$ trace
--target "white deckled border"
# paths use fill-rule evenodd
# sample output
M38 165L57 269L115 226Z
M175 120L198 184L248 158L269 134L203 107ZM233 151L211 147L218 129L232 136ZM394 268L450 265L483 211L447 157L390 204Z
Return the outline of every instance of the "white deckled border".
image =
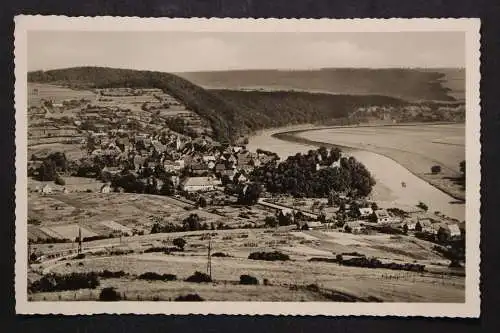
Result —
M480 46L479 19L302 19L212 19L200 18L184 19L119 17L16 16L15 21L15 64L16 176L16 259L15 270L16 314L64 314L68 315L105 313L116 314L238 314L255 315L262 314L285 315L343 315L461 317L478 317L480 313L479 269L480 255L480 146L480 98L479 94L480 72L479 50ZM77 31L207 31L254 32L360 32L429 31L464 31L466 38L466 146L467 189L466 198L466 292L465 303L356 303L300 302L193 302L187 303L172 302L28 302L27 293L27 110L27 36L28 30Z

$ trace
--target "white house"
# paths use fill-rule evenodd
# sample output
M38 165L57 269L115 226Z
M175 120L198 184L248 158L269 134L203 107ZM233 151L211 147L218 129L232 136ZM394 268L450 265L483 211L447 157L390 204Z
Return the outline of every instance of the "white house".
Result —
M343 231L345 232L349 232L355 234L357 234L362 232L366 229L365 228L360 221L353 221L349 222L346 222L343 227Z
M46 185L42 187L41 192L44 194L50 194L52 193L52 189L47 183Z
M221 185L221 181L216 179L212 177L188 177L182 185L182 189L187 192L210 191L215 190L216 187Z
M377 223L392 223L396 222L396 219L389 214L385 209L377 209L379 210L375 210L374 213L375 214L377 219Z
M366 218L371 216L373 213L373 209L369 207L365 208L359 208L360 217L362 218Z
M104 184L100 189L100 193L110 193L111 191L111 186L108 184Z

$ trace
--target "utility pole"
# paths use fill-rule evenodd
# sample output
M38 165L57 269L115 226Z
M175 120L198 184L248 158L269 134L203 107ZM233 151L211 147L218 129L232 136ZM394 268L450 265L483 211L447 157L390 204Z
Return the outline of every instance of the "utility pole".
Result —
M209 233L208 253L207 264L207 273L210 277L210 278L212 277L211 260L211 233Z
M82 251L82 237L81 228L79 228L78 246L78 253L79 255Z

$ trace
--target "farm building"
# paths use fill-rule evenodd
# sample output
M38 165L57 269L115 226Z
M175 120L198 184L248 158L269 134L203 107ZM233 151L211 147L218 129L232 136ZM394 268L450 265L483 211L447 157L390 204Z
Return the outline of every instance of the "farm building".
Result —
M110 193L111 191L111 186L108 184L104 184L100 189L100 193Z
M404 222L401 226L402 227L406 226L407 230L412 231L414 231L416 228L417 222L415 221L410 221L412 220Z
M436 231L434 227L433 229L433 225L430 219L428 218L421 218L423 219L419 219L416 224L415 230L433 234L437 232Z
M182 190L189 192L206 191L210 191L215 190L216 187L221 185L221 181L216 179L212 177L189 177L182 183Z
M359 221L353 221L349 222L346 222L343 227L343 231L346 232L356 234L363 232L366 229L364 225Z
M396 222L396 219L387 212L387 210L383 209L379 209L374 211L377 221L377 223L392 223Z
M51 185L46 184L46 185L42 187L41 192L44 194L51 194L52 192L52 187L49 186Z
M366 218L370 217L373 213L373 209L369 207L365 208L359 208L359 213L361 218Z
M321 222L313 221L307 221L302 227L303 230L310 230L319 229L324 227L322 223Z
M460 239L461 235L460 229L458 225L456 224L440 224L437 233L438 239L443 242L445 241L456 240Z

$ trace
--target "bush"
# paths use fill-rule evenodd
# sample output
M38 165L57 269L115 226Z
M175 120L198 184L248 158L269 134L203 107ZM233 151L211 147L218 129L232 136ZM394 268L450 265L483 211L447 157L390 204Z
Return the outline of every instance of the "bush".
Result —
M231 256L227 254L222 252L216 252L212 254L212 257L229 257Z
M138 277L139 279L148 280L153 281L151 280L169 281L173 281L177 280L177 276L173 274L160 274L153 272L147 272L142 274Z
M99 297L99 301L117 301L121 300L121 295L116 291L114 287L107 287L102 289L100 294Z
M258 285L259 283L258 279L252 276L244 274L240 276L240 281L239 283L243 285Z
M47 292L71 290L86 289L94 289L100 284L98 276L94 271L89 273L74 273L63 275L52 273L45 275L40 279L32 283L28 288L30 292Z
M80 253L76 255L73 259L84 259L86 257L84 253Z
M335 263L339 262L339 260L335 258L331 258L317 257L313 257L308 260L310 262L322 262Z
M290 260L289 256L278 251L275 251L271 252L254 252L249 255L248 259L256 260L275 261L285 261Z
M182 251L183 251L186 244L186 241L182 238L175 238L173 241L173 245L174 245L180 249Z
M188 294L186 295L182 295L175 298L175 301L183 301L181 302L188 301L204 301L204 299L200 296L197 294Z
M106 278L118 278L123 277L127 275L123 270L119 271L113 271L105 270L99 273L98 272L99 277Z
M55 184L63 186L66 184L64 179L62 177L58 176L55 179Z
M431 172L432 174L436 174L441 172L441 166L437 165L435 165L431 167Z
M185 280L186 282L205 283L212 282L212 280L210 276L204 273L197 271L196 272Z
M151 247L144 250L144 253L148 253L163 252L168 252L169 250L169 248L167 247Z
M310 284L306 286L306 289L313 292L319 292L320 290L319 286L316 284Z

